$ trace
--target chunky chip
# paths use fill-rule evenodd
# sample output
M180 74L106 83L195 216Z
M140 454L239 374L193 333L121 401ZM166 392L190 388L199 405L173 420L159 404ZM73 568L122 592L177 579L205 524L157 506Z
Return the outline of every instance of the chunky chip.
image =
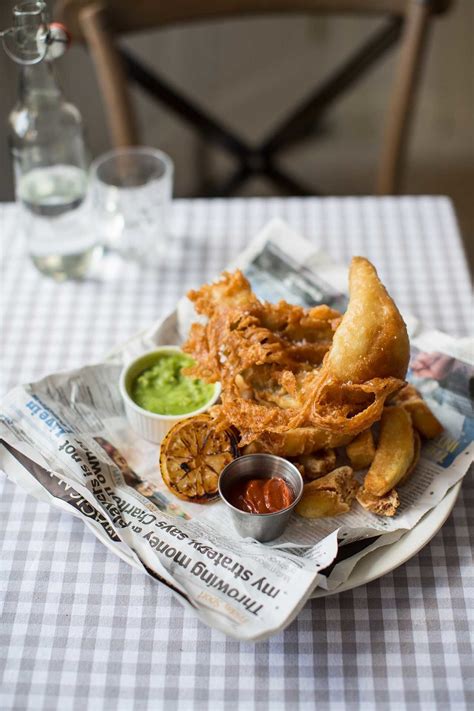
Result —
M413 458L407 471L400 481L398 482L398 486L404 485L407 481L416 468L420 458L421 450L421 440L418 432L414 429L414 453Z
M410 414L414 426L422 436L428 439L432 439L443 433L443 427L431 411L421 395L414 386L407 384L397 394L394 400L394 403L401 406Z
M415 452L415 441L414 432L410 416L403 407L397 406L384 408L382 416L379 440L373 461L366 475L364 482L364 487L367 492L378 497L382 496L391 490L405 477L414 458Z
M369 467L373 460L375 453L375 447L372 433L370 429L368 429L358 435L352 442L347 445L346 450L351 466L355 471Z

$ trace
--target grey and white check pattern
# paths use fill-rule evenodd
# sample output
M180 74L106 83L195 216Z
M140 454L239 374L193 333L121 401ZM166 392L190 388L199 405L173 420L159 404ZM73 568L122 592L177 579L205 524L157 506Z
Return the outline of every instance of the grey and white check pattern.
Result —
M291 626L268 641L256 644L238 643L204 626L172 599L168 591L114 557L79 522L27 496L0 474L0 709L94 710L244 708L393 709L474 708L473 630L474 590L472 551L474 487L471 479L466 480L452 515L430 544L404 566L365 587L308 603ZM219 272L271 217L278 216L337 260L347 262L352 254L364 254L374 262L400 307L429 325L460 336L468 333L470 313L470 286L453 211L448 199L427 198L176 200L166 262L161 268L124 266L98 280L58 285L39 276L24 256L14 206L0 207L1 257L1 393L17 383L100 359L107 351L174 307L178 296Z

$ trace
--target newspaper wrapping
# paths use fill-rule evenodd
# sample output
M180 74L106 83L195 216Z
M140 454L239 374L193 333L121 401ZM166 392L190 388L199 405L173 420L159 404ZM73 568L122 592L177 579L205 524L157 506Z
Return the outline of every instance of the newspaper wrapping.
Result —
M307 520L294 515L283 536L270 545L237 536L230 521L228 511L221 501L204 507L174 499L159 475L157 447L137 437L127 424L117 384L122 365L133 357L157 345L182 343L195 316L191 303L184 297L173 313L113 352L104 362L69 372L51 375L35 383L14 388L0 404L0 465L9 477L30 494L81 519L101 541L124 560L164 584L203 621L242 641L263 639L289 624L317 587L334 590L346 580L357 561L375 548L392 543L412 527L466 474L473 459L474 423L472 393L474 378L472 339L456 340L439 332L415 334L417 323L404 313L411 337L412 353L408 379L416 384L445 428L443 435L423 446L417 470L400 490L401 505L394 518L377 517L355 504L350 512L338 517ZM344 311L346 304L347 269L335 264L279 221L272 221L232 266L242 268L258 297L274 302L280 299L305 306L325 303ZM347 558L343 551L360 541L358 553Z

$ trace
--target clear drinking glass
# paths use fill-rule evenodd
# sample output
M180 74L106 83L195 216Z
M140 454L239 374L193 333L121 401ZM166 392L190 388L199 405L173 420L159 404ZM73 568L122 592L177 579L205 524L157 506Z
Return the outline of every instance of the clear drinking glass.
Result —
M90 188L93 214L99 239L106 251L118 252L124 258L137 260L148 264L157 261L164 250L172 194L173 172L173 164L170 158L161 151L145 147L134 147L110 151L96 159L91 166L91 177Z

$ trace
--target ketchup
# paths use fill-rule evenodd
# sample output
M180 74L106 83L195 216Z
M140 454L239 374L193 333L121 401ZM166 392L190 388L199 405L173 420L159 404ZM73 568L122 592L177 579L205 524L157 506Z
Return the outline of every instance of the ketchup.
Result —
M263 478L245 479L237 482L231 490L228 498L231 504L242 511L257 514L264 514L277 512L290 506L294 499L294 495L290 488L283 478L277 477Z

